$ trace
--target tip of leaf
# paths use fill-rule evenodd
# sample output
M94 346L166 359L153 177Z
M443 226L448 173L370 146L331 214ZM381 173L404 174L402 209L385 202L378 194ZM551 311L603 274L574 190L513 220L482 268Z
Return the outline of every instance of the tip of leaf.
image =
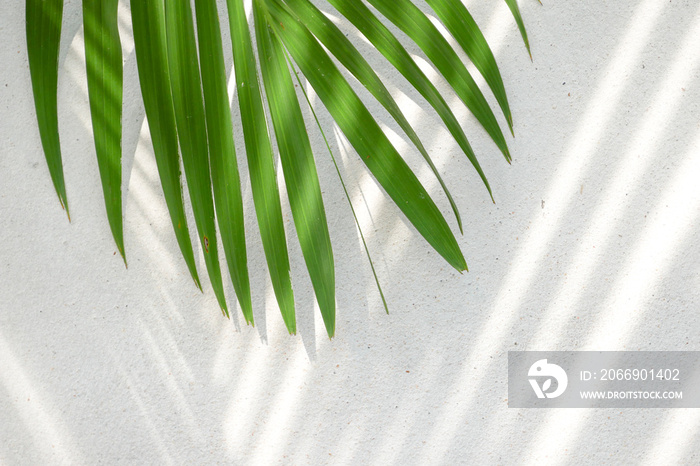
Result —
M68 208L67 202L60 194L59 197L59 202L61 206L62 209L66 212L69 223L71 223L71 219L70 212Z
M512 159L509 149L506 145L502 150L502 152L507 162L510 163Z
M465 271L469 272L468 271L468 267L466 261L462 256L461 260L462 259L461 263L457 265L453 265L454 269L461 274Z
M294 317L293 316L290 322L285 321L285 325L290 335L296 335L296 322Z
M327 324L325 325L326 329L329 339L329 341L333 339L335 335L335 322L331 322L333 323Z
M126 269L128 269L128 264L126 259L123 245L117 245L118 249L118 250L123 261Z

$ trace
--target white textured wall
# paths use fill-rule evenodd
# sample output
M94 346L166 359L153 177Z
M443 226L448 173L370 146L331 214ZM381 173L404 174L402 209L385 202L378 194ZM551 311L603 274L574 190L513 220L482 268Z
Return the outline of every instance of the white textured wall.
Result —
M128 14L123 15L126 84L124 118L125 230L129 271L116 254L105 216L89 126L79 1L67 1L59 80L61 135L72 225L60 208L43 159L33 108L25 46L23 2L2 0L0 79L0 464L93 463L410 464L700 463L700 411L655 409L521 410L507 408L506 367L507 350L700 350L700 107L700 4L695 0L677 0L521 1L535 56L531 64L504 2L468 0L500 63L513 110L516 138L510 144L515 162L509 167L455 98L449 100L465 126L493 188L498 204L492 205L478 177L424 102L360 39L354 38L406 109L451 188L463 215L465 234L459 241L472 271L463 276L451 270L406 223L339 139L334 138L392 313L385 315L345 200L322 145L315 140L337 263L338 331L333 342L325 336L296 240L290 239L300 335L287 336L272 294L252 214L249 184L244 190L249 218L250 263L257 328L245 327L238 310L230 322L221 316L211 290L198 294L179 255L160 190L138 88ZM424 167L418 171L447 216L450 208ZM414 166L420 167L416 154L399 134L395 140ZM400 134L382 111L377 113L388 129Z

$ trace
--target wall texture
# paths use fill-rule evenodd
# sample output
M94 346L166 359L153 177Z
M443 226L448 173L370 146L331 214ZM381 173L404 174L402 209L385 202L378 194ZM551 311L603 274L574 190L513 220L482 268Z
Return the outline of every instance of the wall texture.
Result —
M112 240L104 211L89 122L79 1L67 1L60 63L59 104L65 171L73 222L69 224L59 206L43 158L33 108L25 44L23 2L2 1L0 77L0 464L190 463L277 464L544 464L699 463L700 410L520 410L507 408L507 350L700 350L700 107L700 4L695 0L602 0L591 2L520 1L535 59L531 63L503 1L466 1L490 41L499 62L513 110L516 138L509 143L515 160L510 167L454 97L449 101L467 130L498 201L493 205L472 168L426 105L365 41L346 28L410 116L451 188L464 217L464 235L459 240L471 270L463 276L451 270L405 222L337 134L332 137L392 312L385 315L348 207L320 140L315 141L337 264L338 331L334 341L326 338L296 240L290 239L300 335L287 336L271 291L253 217L249 185L244 186L257 327L246 327L237 309L230 322L221 316L211 289L201 295L192 283L176 245L158 181L138 86L126 1L122 7L125 66L124 146L126 271ZM415 152L384 112L376 112L446 214L450 207ZM446 83L431 73L443 91Z

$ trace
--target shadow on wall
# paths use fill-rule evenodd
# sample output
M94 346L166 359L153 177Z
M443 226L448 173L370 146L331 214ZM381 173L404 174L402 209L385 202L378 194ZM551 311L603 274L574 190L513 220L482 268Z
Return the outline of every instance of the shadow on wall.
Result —
M530 63L503 4L473 5L499 60L513 111L517 138L510 143L515 162L510 168L459 102L450 102L464 125L497 197L494 206L471 166L421 99L358 37L352 37L407 111L463 211L465 236L459 240L472 271L464 276L452 271L406 222L365 171L341 134L331 132L331 119L320 115L347 182L392 312L385 315L349 209L319 136L314 141L337 265L338 337L328 342L289 215L287 229L297 308L299 337L286 335L267 275L248 183L243 186L256 329L243 325L238 307L231 304L232 324L222 319L207 283L203 297L192 284L173 237L140 104L133 52L126 49L124 139L126 180L125 233L129 273L114 264L102 265L104 249L113 245L104 213L90 131L77 2L66 2L66 28L74 38L62 47L61 108L66 155L65 171L75 224L69 228L59 222L53 203L23 232L54 262L37 264L18 261L17 283L27 283L25 290L14 288L10 310L28 309L28 315L0 315L0 407L7 420L0 432L0 462L206 462L382 464L563 463L578 460L694 462L700 417L694 410L519 410L507 408L507 350L698 350L700 323L695 315L699 289L700 125L697 118L700 88L700 8L692 2L626 1L603 5L522 5L533 45L534 63ZM450 208L435 181L392 121L378 110L383 124L447 216ZM56 223L56 236L70 242L67 252L57 252L40 223ZM38 132L22 157L40 160ZM46 174L45 190L33 195L40 205L53 194ZM70 245L83 242L85 251L71 257ZM241 173L248 173L242 147L238 147ZM30 90L24 89L25 108L31 112ZM44 283L42 276L60 277L56 283ZM227 277L229 303L236 302ZM447 85L435 76L440 91Z

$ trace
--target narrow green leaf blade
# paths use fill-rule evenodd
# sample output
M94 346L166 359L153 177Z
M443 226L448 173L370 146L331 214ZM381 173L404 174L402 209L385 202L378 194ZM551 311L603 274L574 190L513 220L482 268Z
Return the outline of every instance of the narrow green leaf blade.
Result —
M457 41L469 58L485 79L501 108L511 130L513 125L512 116L501 75L494 56L486 40L476 22L461 1L443 0L427 0L428 5L434 10L438 17Z
M484 128L509 162L511 158L504 136L491 109L481 91L454 50L425 14L409 0L368 0L377 10L411 38L420 48L452 87L455 92Z
M214 207L213 203L205 117L192 14L188 0L168 0L165 8L168 61L176 121L185 172L194 215L211 283L223 313L228 317L218 257Z
M122 178L121 149L122 84L123 80L122 52L118 29L118 0L83 0L83 13L88 91L95 146L107 214L111 230L121 256L126 263L124 247L121 182Z
M283 48L257 1L254 1L254 19L262 76L279 150L291 208L300 244L328 335L332 339L335 331L335 273L332 247L315 163L305 124Z
M250 33L242 0L227 0L236 82L239 99L239 104L254 203L264 249L273 287L286 327L291 334L296 334L296 326L293 294L291 285L290 270L282 213L272 150L252 46Z
M505 0L515 19L525 45L531 59L532 61L532 55L528 38L527 34L517 1L518 0ZM540 3L541 5L541 0L538 0Z
M232 122L227 90L222 41L217 8L215 0L195 0L195 6L205 108L209 147L209 154L216 212L224 250L230 274L246 323L254 324L247 260L244 216L239 174L234 144Z
M52 181L62 207L66 210L69 220L70 216L67 200L59 138L57 108L57 87L59 50L63 11L63 0L26 0L26 32L28 56L32 86L39 130L43 149Z
M364 235L351 200L350 196L343 178L334 155L327 138L315 111L312 106L307 93L297 73L292 64L289 64L292 68L299 86L305 98L309 108L312 114L326 146L334 166L347 200L357 228L367 257L371 268L372 273L386 313L389 314L388 306L377 275Z
M493 200L491 189L484 173L462 129L450 108L435 87L420 69L402 45L363 3L350 0L329 0L329 2L355 26L400 73L414 86L436 111L454 138L477 171Z
M313 87L323 103L376 179L419 232L444 259L459 271L466 270L466 263L457 243L444 218L418 179L398 153L362 102L349 85L326 52L306 28L276 0L270 0L267 5L275 20L271 23L293 58Z
M461 232L462 224L458 209L447 187L420 139L381 80L364 58L341 31L319 10L308 0L288 0L287 3L298 18L304 18L304 23L318 39L369 91L384 107L396 121L418 149L438 180L449 201L457 220Z
M201 285L197 271L183 203L176 125L168 69L164 0L132 2L131 7L135 51L140 83L145 110L159 174L171 220L179 247L193 279L201 291Z

